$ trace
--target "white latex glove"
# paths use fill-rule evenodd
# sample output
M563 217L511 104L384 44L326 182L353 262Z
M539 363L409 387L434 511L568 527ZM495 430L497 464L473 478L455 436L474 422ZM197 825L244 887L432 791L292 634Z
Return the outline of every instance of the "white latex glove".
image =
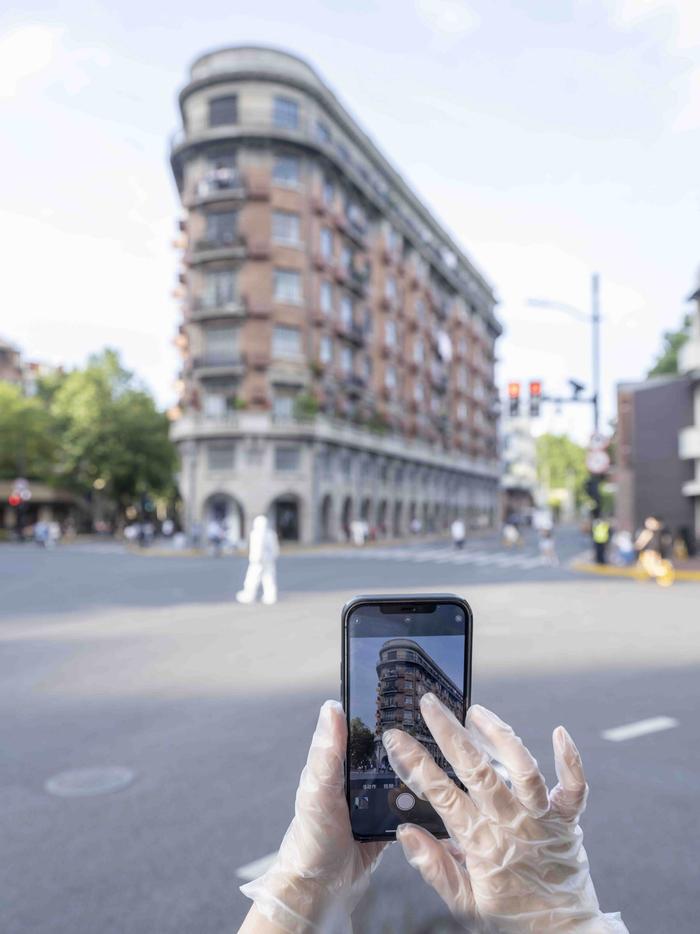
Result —
M590 934L627 932L619 914L605 915L600 912L578 821L586 802L587 786L578 749L562 725L552 734L558 785L549 793L536 761L510 727L484 707L472 706L468 713L466 730L432 693L421 699L421 713L440 749L469 794L460 789L436 763L423 746L405 732L393 728L382 736L393 769L416 794L429 801L440 815L452 839L445 845L416 825L403 824L396 833L409 862L438 893L456 917L472 923L475 919L493 926L499 932L573 932ZM489 762L492 756L509 772L511 789Z
M339 702L327 701L322 706L296 796L294 818L286 833L274 864L263 876L241 887L241 892L253 900L259 913L283 930L294 934L317 930L351 930L350 914L368 886L370 874L376 866L386 843L358 843L352 836L348 806L344 790L344 766L347 738L345 713Z

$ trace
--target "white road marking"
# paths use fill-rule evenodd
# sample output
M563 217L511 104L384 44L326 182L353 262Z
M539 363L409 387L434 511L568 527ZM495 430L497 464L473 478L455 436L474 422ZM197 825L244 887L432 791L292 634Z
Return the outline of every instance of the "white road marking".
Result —
M615 742L627 740L648 734L673 728L679 726L677 719L666 716L659 716L604 730L601 735L604 739Z
M376 547L338 550L334 553L335 557L375 561L387 561L407 563L461 566L470 565L489 568L513 568L529 570L548 564L543 556L533 556L501 551L486 551L473 544L461 550L453 550L443 547L428 547L394 548ZM317 557L314 555L301 555L297 557Z
M235 872L237 877L245 881L250 881L261 875L269 869L277 856L277 851L238 868Z

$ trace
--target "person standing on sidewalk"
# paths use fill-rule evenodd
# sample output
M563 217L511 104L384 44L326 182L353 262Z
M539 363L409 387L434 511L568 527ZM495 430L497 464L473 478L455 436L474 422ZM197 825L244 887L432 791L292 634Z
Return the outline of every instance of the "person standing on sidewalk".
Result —
M259 515L254 519L250 536L249 549L249 562L243 587L236 595L237 601L241 603L253 603L257 598L258 590L262 584L262 602L266 604L274 604L277 600L276 561L279 554L279 544L276 532L270 525L267 516Z
M466 536L466 531L464 522L461 519L457 518L451 523L450 530L454 546L458 549L462 549L464 545Z
M594 546L596 564L605 565L607 562L607 549L611 534L611 528L608 520L601 517L594 519L592 526L592 535Z

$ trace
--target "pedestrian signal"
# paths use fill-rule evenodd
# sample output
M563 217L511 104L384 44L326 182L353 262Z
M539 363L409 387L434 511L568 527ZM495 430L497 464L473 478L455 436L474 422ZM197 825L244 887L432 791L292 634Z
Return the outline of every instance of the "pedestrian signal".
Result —
M540 414L540 409L542 398L542 384L537 379L529 382L529 409L531 417L538 417Z

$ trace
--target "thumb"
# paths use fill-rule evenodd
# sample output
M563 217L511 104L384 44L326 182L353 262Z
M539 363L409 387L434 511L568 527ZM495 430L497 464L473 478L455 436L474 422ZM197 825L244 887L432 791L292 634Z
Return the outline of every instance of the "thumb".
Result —
M410 865L419 871L424 881L433 888L442 899L452 914L459 918L472 917L475 912L475 903L469 876L465 867L461 865L449 849L428 832L416 825L406 823L397 827L396 836Z

